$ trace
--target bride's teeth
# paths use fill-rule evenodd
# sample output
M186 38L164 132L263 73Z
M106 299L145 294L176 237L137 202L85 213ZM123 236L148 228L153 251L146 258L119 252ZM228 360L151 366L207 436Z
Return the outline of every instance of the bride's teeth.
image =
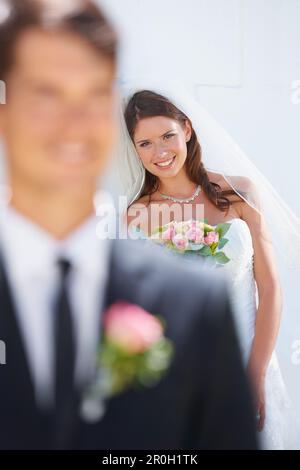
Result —
M158 166L167 166L171 164L173 160L173 158L169 160L162 163L157 163Z

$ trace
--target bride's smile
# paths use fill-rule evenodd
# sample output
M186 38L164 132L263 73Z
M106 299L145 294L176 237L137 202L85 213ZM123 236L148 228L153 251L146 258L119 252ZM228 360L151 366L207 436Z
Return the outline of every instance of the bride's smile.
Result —
M145 168L157 177L167 178L176 176L183 169L187 156L187 143L190 139L191 129L188 122L179 122L173 119L163 116L156 116L142 119L137 124L134 135L134 141L137 152Z
M157 162L154 164L164 169L170 168L171 166L175 161L176 155L175 155L171 158L163 161Z

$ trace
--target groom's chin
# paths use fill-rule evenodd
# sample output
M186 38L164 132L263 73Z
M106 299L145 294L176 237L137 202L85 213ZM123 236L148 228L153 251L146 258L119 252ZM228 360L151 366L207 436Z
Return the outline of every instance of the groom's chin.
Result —
M50 165L47 165L47 171L44 171L44 178L52 185L62 188L73 190L84 188L87 190L93 186L105 170L105 159L104 159L92 157L88 159L69 159L53 159Z
M33 185L37 188L42 188L42 192L49 193L65 194L69 192L70 198L81 193L84 198L88 194L92 193L95 189L99 180L99 172L91 171L84 171L82 168L81 171L71 171L68 169L59 167L55 169L55 171L50 172L46 175L32 180Z

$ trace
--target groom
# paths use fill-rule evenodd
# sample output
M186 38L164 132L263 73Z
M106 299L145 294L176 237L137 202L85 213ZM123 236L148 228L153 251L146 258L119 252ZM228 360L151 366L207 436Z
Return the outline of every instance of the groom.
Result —
M0 449L256 449L256 441L250 395L242 367L226 291L221 281L183 267L154 250L145 249L136 242L119 241L111 242L97 239L93 200L97 185L103 174L116 136L114 79L115 79L117 42L114 31L99 9L89 1L59 2L52 0L11 1L4 3L0 26L0 79L6 83L6 104L0 106L0 129L5 152L9 184L12 191L9 206L1 208L0 221L0 340L5 346L5 360L0 363ZM139 306L153 314L159 314L166 323L166 336L173 342L175 353L168 372L155 387L140 389L132 388L109 401L104 418L92 423L80 413L83 391L91 379L105 309L121 300Z

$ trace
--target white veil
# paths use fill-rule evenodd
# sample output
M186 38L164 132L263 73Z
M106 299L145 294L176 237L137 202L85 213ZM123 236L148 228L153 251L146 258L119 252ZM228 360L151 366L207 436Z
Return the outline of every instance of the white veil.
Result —
M119 110L120 120L120 140L116 151L117 169L119 176L119 184L122 194L127 196L129 205L139 196L143 187L145 178L145 172L132 141L128 133L123 113L130 98L135 92L147 89L165 96L190 119L201 146L204 167L208 170L222 175L235 192L249 204L263 214L270 232L273 244L277 254L288 268L300 268L300 220L283 200L268 180L256 167L219 123L195 100L181 84L174 81L164 85L148 79L139 79L138 83L126 82L120 85L121 105ZM255 200L251 199L249 191L254 184L256 196Z

